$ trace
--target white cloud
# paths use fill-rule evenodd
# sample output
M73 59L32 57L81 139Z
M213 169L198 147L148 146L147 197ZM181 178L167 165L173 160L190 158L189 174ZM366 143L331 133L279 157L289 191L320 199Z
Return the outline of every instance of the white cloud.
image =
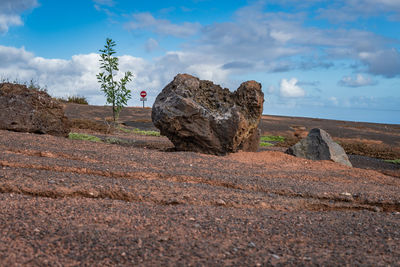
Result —
M280 85L280 93L282 97L295 98L303 97L305 96L305 92L304 89L297 85L298 84L298 80L295 78L291 78L290 80L284 79L281 80Z
M396 0L337 0L333 1L317 0L300 1L296 0L269 0L268 4L278 4L282 6L294 8L298 10L309 9L314 6L317 14L321 18L327 19L332 22L340 23L357 20L359 17L380 16L390 16L395 19L400 19L400 1ZM322 2L324 7L320 7Z
M331 97L330 96L329 101L331 101L331 102L334 106L338 106L339 104L339 99L338 101L337 97Z
M181 24L173 24L171 21L163 19L157 19L151 14L147 12L142 13L137 13L132 15L134 20L126 24L126 28L130 30L149 30L162 35L169 35L177 37L187 37L196 34L200 30L201 26L199 23L193 23L185 22Z
M356 77L348 76L343 77L339 82L338 84L342 86L351 87L358 87L375 85L376 83L371 77L367 77L361 74L357 74Z
M0 33L4 33L8 32L9 27L12 26L18 26L23 25L23 23L20 17L21 16L13 15L6 15L0 14Z
M149 38L146 43L145 46L146 51L149 53L154 51L158 49L159 47L159 43L157 42L158 41L152 38Z
M93 0L94 3L101 5L103 5L111 7L115 5L115 4L114 0Z
M0 33L7 33L11 26L19 26L24 25L20 15L23 11L34 8L39 5L36 0L0 0Z

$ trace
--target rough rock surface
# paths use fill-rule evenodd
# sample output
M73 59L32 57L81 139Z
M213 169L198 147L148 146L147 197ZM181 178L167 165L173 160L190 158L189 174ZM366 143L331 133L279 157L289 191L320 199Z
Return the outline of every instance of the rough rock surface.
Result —
M263 108L264 97L260 84L254 81L243 82L238 89L233 93L214 84L210 81L204 81L187 74L178 74L171 83L167 85L157 97L152 110L152 120L155 126L160 130L161 134L167 136L175 146L176 150L191 151L212 154L222 155L240 150L254 151L258 149L260 135L258 128Z
M338 163L352 167L347 155L342 147L337 143L333 141L331 137L327 132L323 130L318 128L314 128L309 132L308 136L297 143L288 149L287 153L295 156L313 160L331 160Z
M2 83L0 86L0 129L11 130L11 131L47 134L58 136L67 136L70 130L68 120L64 115L63 108L58 101L52 99L46 92L28 89L25 85L21 85L9 83Z

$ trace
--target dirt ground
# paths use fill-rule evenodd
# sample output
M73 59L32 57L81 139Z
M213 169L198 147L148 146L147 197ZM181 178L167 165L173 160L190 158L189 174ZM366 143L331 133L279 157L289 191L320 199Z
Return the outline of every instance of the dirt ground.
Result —
M282 146L256 152L241 152L222 157L186 152L168 152L172 144L164 137L151 137L119 132L106 134L89 130L73 130L130 141L122 145L73 140L45 135L0 131L0 266L227 266L268 266L272 265L335 266L351 265L398 266L400 261L400 179L374 170L351 168L327 161L317 162L293 157L282 152ZM66 112L70 117L75 112L75 118L83 118L104 120L104 107L77 107L70 104ZM138 110L131 108L120 114L123 122L148 124L150 109ZM394 145L399 141L384 137L376 140ZM356 138L371 140L371 136L361 134ZM386 134L396 136L397 132L388 130ZM354 138L343 133L342 138ZM358 127L344 127L352 131Z

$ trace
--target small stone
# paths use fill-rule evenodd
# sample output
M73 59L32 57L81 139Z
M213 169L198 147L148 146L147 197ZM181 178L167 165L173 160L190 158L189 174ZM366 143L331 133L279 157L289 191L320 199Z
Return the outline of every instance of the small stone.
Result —
M121 256L125 257L127 255L125 254L127 253L123 252L122 251Z
M381 212L381 209L380 208L375 206L374 208L373 206L373 211L376 212Z
M226 202L224 200L220 199L219 198L216 202L217 205L222 206L226 205Z
M255 243L251 242L249 242L248 247L253 248L257 247L256 246Z
M139 238L137 242L138 243L138 247L141 248L143 243L141 239Z
M176 205L180 204L180 201L178 199L174 198L169 200L165 203L168 205Z
M191 217L190 216L189 221L195 221L195 218Z
M271 256L276 259L280 259L280 256L276 255L277 254L272 254Z
M90 190L89 195L95 198L97 198L99 195L99 193L95 191L91 191Z
M162 242L164 241L168 241L169 239L169 237L167 236L161 236L158 240Z
M40 231L37 227L36 229L35 227L34 232L39 233Z
M350 197L352 197L352 194L347 192L343 192L341 193L340 194L340 195Z

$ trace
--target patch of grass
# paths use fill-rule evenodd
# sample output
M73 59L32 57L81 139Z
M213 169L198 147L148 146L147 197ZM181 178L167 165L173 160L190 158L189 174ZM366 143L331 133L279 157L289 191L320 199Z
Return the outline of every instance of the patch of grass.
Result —
M267 141L280 142L284 142L285 140L286 139L282 136L277 136L269 135L267 136L263 136L261 137L261 141L265 141L269 142Z
M113 144L124 145L129 144L129 141L113 137L107 137L104 141L106 142L104 143Z
M156 131L148 130L149 131L143 130L141 130L136 128L136 129L133 130L133 132L140 135L151 136L160 136L160 133Z
M145 136L160 136L160 133L158 131L146 130L141 130L137 128L131 130L123 127L118 127L119 130L126 133L132 133Z
M68 103L72 103L88 105L88 103L87 99L83 96L69 96L67 99L67 101Z
M58 98L56 97L55 99L60 102L65 103L72 103L88 105L88 102L86 98L82 96L70 96L67 98L62 98L64 97Z
M260 146L263 147L275 146L276 144L281 143L285 141L285 137L281 136L265 135L267 136L261 136L260 141Z
M267 142L261 142L260 145L261 147L265 147L274 146L274 144Z
M123 127L118 127L118 131L119 130L125 133L131 133L134 131Z
M101 142L103 141L99 138L98 137L86 134L78 133L70 133L69 135L69 139L76 140L82 140L94 142Z
M400 164L400 159L397 159L393 160L385 160L385 162L396 164Z

